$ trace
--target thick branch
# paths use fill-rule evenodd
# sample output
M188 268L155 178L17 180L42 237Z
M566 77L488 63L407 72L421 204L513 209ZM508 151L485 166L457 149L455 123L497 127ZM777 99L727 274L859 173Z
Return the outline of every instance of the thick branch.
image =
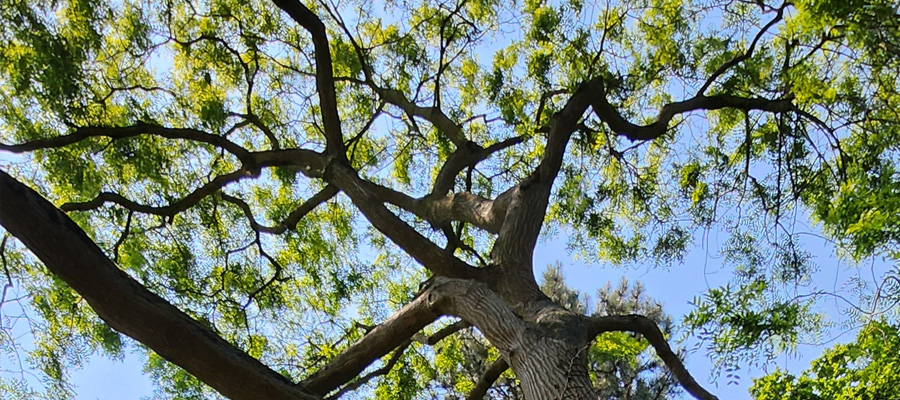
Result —
M341 131L341 124L338 112L331 54L325 26L319 17L298 0L273 0L274 3L311 34L315 52L316 68L316 85L318 93L326 140L326 149L328 154L346 162L346 150Z
M407 339L396 348L386 362L380 368L365 375L343 387L335 393L329 396L328 399L336 399L344 394L354 390L365 384L376 377L385 375L391 371L408 347L415 341L432 346L448 336L462 329L471 326L462 320L455 323L447 326L435 333L426 337L420 333L414 334L411 338ZM370 332L376 328L369 328Z
M442 313L458 316L476 326L507 362L521 381L526 398L597 398L591 385L586 366L585 350L587 344L582 337L579 317L565 311L546 310L532 322L528 322L516 311L516 307L508 303L495 291L483 282L435 277L428 293L433 300L433 307ZM545 330L542 321L554 325L553 333ZM566 339L561 340L557 328L573 334L563 334Z
M333 359L325 366L302 381L300 385L316 393L323 395L328 393L354 378L373 362L409 340L413 335L432 322L441 315L432 309L426 295L421 295L402 308L359 340Z
M500 233L492 253L495 262L502 265L525 269L531 274L531 263L534 247L543 224L553 182L558 175L569 139L590 103L592 85L586 84L579 88L569 99L563 109L552 116L545 149L538 167L529 177L509 191L509 204Z
M721 95L707 96L699 95L687 100L668 104L662 107L655 121L648 125L636 125L626 120L607 100L605 88L601 80L595 79L587 84L595 94L591 104L595 113L602 120L616 133L624 136L633 141L655 139L665 134L673 117L680 114L697 110L716 110L726 108L733 108L747 111L752 110L758 110L778 113L791 111L793 97L773 100L761 98L748 98L729 95Z
M503 354L508 354L519 347L528 327L524 320L495 292L484 283L472 280L465 280L435 277L425 293L432 307L444 314L453 315L461 318L479 329L491 343L495 347Z
M271 150L252 153L254 165L261 167L280 167L297 168L300 172L306 176L314 178L321 178L329 159L327 155L306 149L287 149L283 150Z
M616 331L626 331L638 333L644 336L655 349L658 355L685 389L698 400L718 400L715 396L702 387L691 375L677 356L672 350L656 323L646 317L639 315L625 315L623 316L608 316L587 318L587 330L590 338L605 332Z
M291 400L320 398L294 385L285 378L227 342L210 330L141 285L115 266L72 220L33 190L20 183L0 170L0 225L15 236L41 260L49 270L79 293L102 319L113 328L146 345L166 359L181 367L228 398L253 400L262 398Z
M458 147L448 158L437 175L431 194L431 196L443 196L453 189L456 177L464 168L471 167L484 160L494 153L523 142L524 137L514 137L483 148L473 142L467 142L462 146Z
M471 224L490 233L499 233L506 211L510 197L502 194L494 200L490 200L477 195L466 192L448 194L444 196L429 196L419 199L380 185L371 184L370 187L378 198L385 202L392 204L412 213L428 222L435 227L443 226L451 221L459 221Z
M343 387L334 394L328 397L328 400L334 400L349 392L355 390L364 385L376 377L388 374L393 368L402 356L403 354L412 342L412 341L408 339L396 349L392 352L390 358L385 362L383 366L373 371Z
M467 400L483 400L487 392L497 379L509 368L509 363L501 357L494 361L482 375L476 383L474 387L467 397Z

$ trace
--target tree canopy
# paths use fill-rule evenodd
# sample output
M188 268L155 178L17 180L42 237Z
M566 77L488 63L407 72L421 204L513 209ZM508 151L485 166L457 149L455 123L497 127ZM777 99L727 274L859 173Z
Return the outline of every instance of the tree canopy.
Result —
M850 261L880 257L897 264L900 252L900 12L894 0L681 0L591 1L418 0L377 2L354 0L62 0L47 2L9 0L0 9L0 152L21 155L0 170L0 223L6 232L0 250L7 287L15 289L36 317L29 360L43 372L43 388L30 388L23 378L3 378L0 388L19 397L71 398L68 373L96 351L121 358L126 334L144 346L160 398L315 399L355 392L361 398L427 398L466 392L477 398L504 374L529 399L617 397L601 381L596 368L636 360L635 346L650 346L675 381L697 399L715 399L681 363L659 313L638 303L588 315L576 299L540 290L533 253L541 235L566 237L574 255L597 263L659 265L678 270L699 232L722 232L720 252L734 273L730 283L697 296L695 309L683 319L687 334L703 340L723 366L774 356L817 334L827 325L816 305L824 298L841 298L854 321L894 317L900 290L898 269L836 294L808 287L817 266L803 240L807 220ZM490 362L477 380L459 384L463 349L444 351L474 332ZM622 334L623 341L606 362L592 345L599 334ZM9 333L0 339L4 349L17 348Z

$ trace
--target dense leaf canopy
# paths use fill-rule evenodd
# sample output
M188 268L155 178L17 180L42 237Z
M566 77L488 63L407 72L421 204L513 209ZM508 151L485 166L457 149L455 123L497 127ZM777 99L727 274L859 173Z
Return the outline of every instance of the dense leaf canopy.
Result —
M900 257L900 10L894 0L672 0L598 1L414 0L377 2L356 0L67 0L45 2L9 0L0 5L0 152L3 170L59 206L123 272L213 333L289 380L320 395L353 391L365 398L426 398L470 391L479 383L465 371L465 351L484 351L482 360L506 360L527 391L533 378L500 333L506 328L577 344L602 332L624 336L615 362L630 362L650 344L691 394L702 397L655 326L665 318L617 319L623 314L651 311L639 304L585 318L579 299L540 294L531 259L540 234L567 238L575 256L601 263L678 266L699 232L715 229L723 238L719 251L735 273L731 283L700 296L685 322L688 334L707 342L715 358L728 365L777 354L820 332L825 323L815 307L823 297L848 299L853 319L890 318L900 292L897 270L852 293L823 293L806 287L817 267L803 241L808 220L850 261L879 256L896 264ZM0 251L8 283L34 318L31 361L45 376L38 389L17 376L1 376L0 389L15 397L67 398L69 371L97 351L120 358L125 348L120 325L98 311L98 303L40 255L46 253L14 230L9 185L0 204L3 227L22 241L4 238ZM204 398L226 392L156 354L161 350L145 342L160 398ZM479 319L460 301L420 303L461 282L478 282L468 290L505 303L497 317ZM574 344L566 348L573 361L599 369L605 354L582 354ZM359 349L361 339L405 336L383 348ZM335 377L346 356L372 367ZM19 345L8 333L0 338L5 357L14 357ZM466 334L483 349L465 347ZM786 385L788 377L765 380ZM495 331L489 321L506 321Z

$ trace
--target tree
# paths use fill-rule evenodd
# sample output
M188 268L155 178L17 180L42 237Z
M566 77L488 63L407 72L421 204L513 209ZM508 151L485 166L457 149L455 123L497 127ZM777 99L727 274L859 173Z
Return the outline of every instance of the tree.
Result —
M809 370L797 377L783 371L778 370L755 381L751 391L754 399L762 400L869 399L884 399L897 398L900 379L897 364L900 360L900 332L896 326L880 321L873 321L861 330L855 342L848 344L841 344L829 349L819 358L813 361Z
M161 395L182 398L219 394L236 399L320 398L366 386L375 397L408 398L441 394L424 371L436 358L429 346L464 326L473 325L515 375L526 399L587 398L599 396L591 379L589 345L602 332L629 332L642 334L687 392L699 399L716 398L691 378L654 320L642 315L586 315L564 308L541 291L533 272L533 255L541 231L567 230L578 253L611 263L678 263L696 231L716 226L729 234L723 253L735 266L734 283L700 297L687 325L726 360L782 350L819 325L812 304L825 293L795 294L813 270L794 221L805 212L853 259L876 255L900 259L898 180L900 41L897 4L890 0L764 1L647 0L604 3L470 0L430 2L168 0L163 2L76 0L40 3L14 0L0 7L1 151L26 154L26 162L0 173L0 225L19 241L4 248L8 282L18 281L43 321L32 356L47 376L52 397L67 396L66 369L97 349L121 355L123 333L152 350L148 369L159 378Z

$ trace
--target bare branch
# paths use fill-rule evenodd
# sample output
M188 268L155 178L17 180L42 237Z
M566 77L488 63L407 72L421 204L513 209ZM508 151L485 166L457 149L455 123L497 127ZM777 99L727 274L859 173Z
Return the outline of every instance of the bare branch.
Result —
M33 190L20 183L4 172L0 170L0 225L17 238L39 258L50 271L79 293L102 319L114 329L135 339L212 387L224 396L233 399L255 400L260 398L292 400L321 398L306 391L227 342L215 333L137 282L108 259L100 248L66 215Z
M593 337L605 332L616 331L626 331L638 333L644 336L655 349L658 355L681 384L689 393L699 400L718 400L715 396L702 387L689 373L682 362L672 350L656 323L646 317L639 315L615 315L617 316L586 317L587 331L589 336Z

